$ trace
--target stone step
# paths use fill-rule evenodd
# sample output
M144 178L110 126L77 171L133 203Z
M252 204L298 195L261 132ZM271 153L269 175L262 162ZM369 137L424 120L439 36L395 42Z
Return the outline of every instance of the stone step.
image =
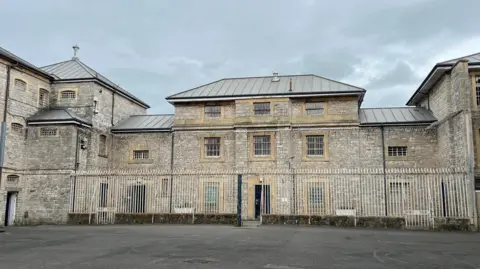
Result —
M259 227L260 225L260 221L256 220L243 220L242 223L242 227L253 227L251 228Z

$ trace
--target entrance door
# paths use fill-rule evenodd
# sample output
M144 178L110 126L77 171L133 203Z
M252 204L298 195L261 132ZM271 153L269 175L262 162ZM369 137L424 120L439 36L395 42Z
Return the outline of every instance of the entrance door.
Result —
M257 218L262 214L270 214L270 185L263 185L264 194L263 197L263 201L261 200L262 198L262 185L258 184L256 185L255 186L255 218ZM263 204L263 210L261 210L261 204Z
M4 225L6 226L10 226L14 224L15 217L16 213L16 203L18 192L8 192L7 195L6 212L5 217L5 221Z

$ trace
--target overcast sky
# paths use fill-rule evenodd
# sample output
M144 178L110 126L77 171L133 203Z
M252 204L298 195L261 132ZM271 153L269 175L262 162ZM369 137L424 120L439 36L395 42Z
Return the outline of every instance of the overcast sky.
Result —
M0 45L37 66L42 66L70 59L73 53L72 44L80 45L79 59L151 105L150 113L172 113L174 108L164 100L166 96L226 77L255 76L268 76L274 71L284 74L300 74L311 73L363 87L368 90L362 107L403 106L436 62L480 52L480 29L478 15L480 0L408 0L396 1L374 0L337 0L333 1L299 0L250 0L226 1L193 0L109 1L104 0L49 1L0 0L0 15L2 22Z

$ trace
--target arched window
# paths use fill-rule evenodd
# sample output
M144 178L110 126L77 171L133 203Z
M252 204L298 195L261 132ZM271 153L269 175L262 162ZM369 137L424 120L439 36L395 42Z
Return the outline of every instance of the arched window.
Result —
M41 88L39 90L39 107L44 108L44 107L48 107L49 103L49 94L48 90Z
M66 90L61 92L61 99L75 99L76 97L76 92L72 90Z
M7 182L18 182L19 180L19 176L17 175L8 175L7 178Z
M14 88L15 90L26 91L27 85L28 84L24 81L20 79L15 79L14 82Z
M14 123L11 124L11 127L12 131L19 133L21 133L23 130L23 125L19 123L14 122Z

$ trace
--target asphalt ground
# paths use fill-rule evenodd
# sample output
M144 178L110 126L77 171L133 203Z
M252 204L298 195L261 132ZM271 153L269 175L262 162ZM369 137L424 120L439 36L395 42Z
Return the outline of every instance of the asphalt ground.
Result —
M144 225L129 226L113 225L111 226L61 226L7 227L4 233L0 233L0 268L114 268L118 269L185 268L260 268L283 269L336 268L480 268L480 233L430 232L360 229L350 229L322 227L268 226L247 229L229 226L197 225Z

